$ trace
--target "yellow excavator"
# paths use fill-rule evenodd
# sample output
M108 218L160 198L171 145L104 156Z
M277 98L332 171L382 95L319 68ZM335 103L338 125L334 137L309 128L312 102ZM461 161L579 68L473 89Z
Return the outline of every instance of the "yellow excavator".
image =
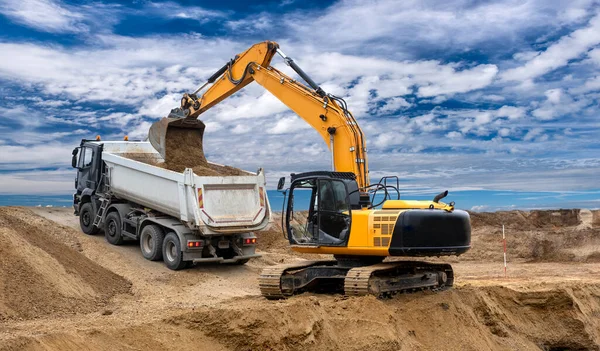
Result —
M268 267L260 275L259 282L262 295L270 299L284 298L304 291L339 292L349 295L366 295L387 296L417 289L440 289L453 286L454 274L450 265L429 263L411 260L382 262L386 257L413 257L459 255L470 249L471 226L468 212L454 209L454 202L447 204L439 201L449 193L443 192L430 201L402 200L398 189L399 181L395 176L385 177L375 184L370 184L365 137L358 124L342 98L327 93L317 84L290 58L283 53L276 42L266 41L254 45L228 62L193 93L183 95L180 107L171 111L171 115L152 125L149 135L150 142L165 157L168 133L174 128L186 128L202 137L205 125L196 118L202 113L250 83L255 81L275 96L317 131L329 147L332 157L332 170L291 174L291 185L285 190L285 176L279 180L278 189L286 195L282 217L283 231L293 250L301 253L333 254L334 260L302 261ZM292 78L269 64L277 53L306 84ZM202 94L197 94L209 84L213 84Z

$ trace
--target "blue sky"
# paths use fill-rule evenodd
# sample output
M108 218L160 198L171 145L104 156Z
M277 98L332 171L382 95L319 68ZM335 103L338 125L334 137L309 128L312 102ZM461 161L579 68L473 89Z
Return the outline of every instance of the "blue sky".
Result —
M74 172L69 168L70 152L80 139L102 135L104 139L145 138L149 125L177 105L180 95L195 88L234 55L261 40L276 40L285 53L293 58L328 92L344 96L367 136L372 180L391 174L399 175L405 196L430 196L449 188L456 201L476 210L543 207L600 207L600 2L587 0L579 1L308 1L292 0L257 2L170 1L86 2L38 0L24 1L0 0L0 194L67 195L72 192ZM278 177L291 173L330 167L329 153L318 135L259 85L252 85L201 116L207 125L205 150L211 160L248 169L266 168L272 187ZM292 75L277 56L272 64Z

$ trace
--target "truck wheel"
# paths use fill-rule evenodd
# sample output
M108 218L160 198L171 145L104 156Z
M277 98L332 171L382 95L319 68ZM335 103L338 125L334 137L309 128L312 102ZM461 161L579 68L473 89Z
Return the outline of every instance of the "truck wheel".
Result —
M121 232L121 221L119 213L115 211L110 213L106 216L105 223L105 227L104 231L106 240L111 244L116 245L121 245L123 242L123 238Z
M183 254L180 243L179 239L175 233L171 232L167 234L164 240L162 250L163 248L163 260L168 268L172 270L180 270L188 266L187 262L183 260Z
M91 203L87 202L81 206L79 216L80 225L81 229L85 234L89 235L93 235L99 232L99 229L93 225L94 220L96 215Z
M140 246L143 256L147 259L153 261L160 260L162 257L162 250L164 235L164 233L161 227L157 225L146 225L142 230L140 237Z

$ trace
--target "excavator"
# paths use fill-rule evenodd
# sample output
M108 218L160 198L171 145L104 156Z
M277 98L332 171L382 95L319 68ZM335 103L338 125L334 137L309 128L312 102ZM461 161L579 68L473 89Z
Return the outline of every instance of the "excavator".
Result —
M150 143L165 157L169 132L179 127L203 137L204 125L197 117L252 82L256 82L271 93L311 126L319 133L331 152L332 171L314 171L291 175L291 184L285 189L285 177L280 179L277 188L286 195L282 220L284 235L295 252L310 254L332 254L334 259L296 262L271 266L262 271L259 282L262 295L269 299L280 299L304 292L340 292L346 295L372 295L383 297L403 292L426 289L437 290L451 287L455 278L450 264L424 262L416 260L396 260L395 257L412 257L460 255L470 249L471 227L469 213L454 208L454 202L446 204L441 201L449 192L443 192L430 201L400 199L398 176L383 177L378 183L370 184L365 136L344 100L340 97L327 93L272 41L258 43L231 59L194 92L184 94L179 107L172 110L169 116L152 125L149 134ZM285 62L304 82L292 78L270 65L275 54L281 56ZM211 83L211 85L202 95L197 94Z

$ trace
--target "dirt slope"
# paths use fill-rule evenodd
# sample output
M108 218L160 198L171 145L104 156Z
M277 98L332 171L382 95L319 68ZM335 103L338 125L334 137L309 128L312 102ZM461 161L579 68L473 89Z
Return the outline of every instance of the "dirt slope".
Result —
M421 292L380 300L370 297L348 298L340 296L306 294L283 301L268 301L259 296L257 277L261 269L276 262L297 260L306 257L289 252L278 228L258 235L264 257L242 266L199 266L180 272L169 271L159 262L143 260L136 242L118 247L107 244L102 236L86 236L78 231L76 219L69 209L35 209L36 212L61 224L39 217L26 208L0 208L0 239L9 244L16 238L29 244L12 248L12 253L24 251L35 237L45 242L65 242L58 251L75 261L68 263L51 250L48 255L52 260L77 267L63 273L54 265L46 288L59 290L60 294L47 294L37 298L60 307L36 315L0 320L0 350L338 350L598 350L600 343L600 264L591 262L532 261L528 258L509 260L509 278L503 278L502 260L497 259L497 219L495 214L476 216L481 222L473 221L479 246L472 257L450 258L457 276L454 289L441 292ZM525 229L511 228L512 238L533 231L552 240L560 237L553 227L531 221L523 224ZM584 232L597 229L591 212L592 226L581 226L585 215L578 214L578 223L565 214L565 224L559 230ZM103 295L97 291L115 279L132 282L129 292ZM67 294L78 308L64 313L61 296ZM93 274L102 284L94 284L94 279L83 273L91 269L87 265L99 270ZM96 305L91 306L78 296L91 296ZM19 279L27 279L34 272L20 273ZM591 250L582 243L577 243L579 249ZM0 260L4 270L8 263ZM2 275L3 284L9 276Z
M471 213L472 225L472 249L463 256L464 259L483 260L497 260L502 258L502 225L505 224L505 233L507 237L507 249L512 259L520 259L528 261L585 262L600 262L600 221L595 220L599 215L600 211L576 210L552 210L516 211L489 213Z
M0 319L18 318L23 319L58 313L87 313L98 309L116 294L127 293L131 284L125 279L98 265L81 254L77 243L70 241L63 242L61 238L62 227L53 222L38 217L33 221L24 221L21 217L21 210L0 207L0 288L2 292L0 296Z
M390 300L381 300L371 297L349 298L313 295L306 295L280 302L268 302L257 296L233 300L215 307L203 307L165 319L128 328L102 328L34 337L13 339L3 345L6 350L69 349L105 350L113 348L135 350L183 350L187 348L206 350L404 350L597 350L600 343L600 285L560 288L544 291L517 291L502 287L465 287L438 293L421 293L399 296Z

